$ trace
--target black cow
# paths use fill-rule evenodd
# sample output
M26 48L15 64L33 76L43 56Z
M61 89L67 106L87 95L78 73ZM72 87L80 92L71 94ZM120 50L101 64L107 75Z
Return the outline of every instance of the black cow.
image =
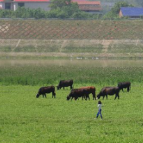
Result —
M72 89L70 93L67 97L67 100L71 99L72 101L73 97L76 101L79 97L82 97L82 99L85 98L85 99L89 98L89 95L86 89Z
M118 82L118 87L121 88L119 89L123 91L124 88L127 88L128 93L129 92L131 85L131 83L129 82L120 82L119 84Z
M46 97L46 93L51 93L52 91L52 99L54 96L54 99L56 95L55 91L55 87L53 86L49 86L45 87L41 87L38 92L36 96L37 99L40 95L43 95L43 97Z
M66 87L70 86L70 89L74 88L72 87L73 83L73 80L60 80L58 87L57 85L57 90L61 89L63 86L63 90L65 86Z
M102 88L100 92L97 96L97 97L99 100L102 95L104 100L105 95L107 100L107 97L108 99L107 95L114 95L115 93L115 99L118 97L119 100L119 94L120 90L119 87L106 87Z

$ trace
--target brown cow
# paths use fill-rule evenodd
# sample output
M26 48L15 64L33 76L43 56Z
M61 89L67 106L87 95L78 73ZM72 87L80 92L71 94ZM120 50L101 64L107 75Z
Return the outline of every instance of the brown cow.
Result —
M87 94L89 95L91 92L93 96L93 100L96 100L96 88L93 86L85 86L87 87L82 87L78 89L85 89ZM89 96L86 96L86 97L90 99Z
M119 100L119 96L120 88L118 87L106 87L102 88L100 92L97 96L97 97L99 100L102 95L104 100L105 95L107 100L107 95L114 95L115 93L115 99L118 97Z
M43 95L43 97L46 97L46 93L51 93L52 91L52 99L54 96L54 99L56 95L55 91L55 87L53 86L49 86L45 87L41 87L38 92L36 96L37 99L40 95Z
M73 83L73 80L60 80L58 87L57 85L57 90L61 89L63 86L63 90L65 86L66 87L70 86L70 89L74 88L72 87Z
M131 83L129 82L120 82L119 84L118 82L118 87L121 88L119 89L123 91L124 88L127 88L128 93L129 92L131 85Z
M70 93L67 97L67 100L71 99L72 101L73 97L76 101L79 97L83 97L81 98L84 99L82 98L87 99L89 95L86 89L72 89Z

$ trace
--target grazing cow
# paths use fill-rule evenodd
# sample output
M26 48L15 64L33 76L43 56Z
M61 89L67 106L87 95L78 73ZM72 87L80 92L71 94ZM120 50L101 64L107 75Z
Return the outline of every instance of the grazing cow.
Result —
M60 80L58 87L57 85L57 90L61 89L63 86L63 90L65 86L66 87L70 86L70 89L74 88L72 87L73 83L73 80Z
M46 97L46 93L51 93L52 91L52 99L54 96L54 99L56 95L55 91L55 87L53 86L49 86L45 87L41 87L38 92L36 96L37 99L40 95L43 95L43 97Z
M120 82L119 84L118 82L118 87L121 88L119 89L123 91L124 88L127 88L128 93L129 92L131 85L131 83L129 82Z
M91 92L93 96L93 100L96 100L96 88L93 86L85 86L87 87L82 87L79 89L85 89L87 94L89 95ZM88 95L89 101L90 99ZM87 96L86 95L86 97L87 97Z
M105 95L107 100L107 97L108 99L107 95L114 95L115 93L115 99L118 97L119 100L119 94L120 90L119 87L106 87L102 88L100 92L97 96L97 97L99 100L102 95L104 100Z
M82 97L82 99L85 98L85 99L89 98L89 95L86 89L72 89L70 93L67 97L67 100L71 99L72 101L73 97L76 101L79 97Z

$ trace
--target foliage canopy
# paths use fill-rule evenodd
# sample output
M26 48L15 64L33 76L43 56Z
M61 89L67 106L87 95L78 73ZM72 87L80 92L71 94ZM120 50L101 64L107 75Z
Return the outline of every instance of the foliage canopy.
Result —
M109 11L106 15L105 13L104 18L118 18L118 15L121 7L133 7L133 5L127 3L127 2L122 1L120 2L115 3L114 7L110 10L112 11Z
M98 19L102 16L99 14L90 14L80 10L77 3L74 2L74 3L70 0L51 0L51 2L50 6L51 10L49 11L45 11L39 8L37 9L32 9L23 7L19 7L16 11L8 10L4 10L0 9L0 18L34 18L38 19L43 18L63 18L61 19L68 18L80 18L84 19L87 18ZM103 18L108 19L112 19L110 18L116 19L114 18L119 18L118 15L120 8L120 7L124 7L133 6L133 5L128 4L128 2L123 1L121 2L122 1L115 3L114 7L109 12L104 15L103 14ZM143 2L139 0L138 1L138 3L143 4Z

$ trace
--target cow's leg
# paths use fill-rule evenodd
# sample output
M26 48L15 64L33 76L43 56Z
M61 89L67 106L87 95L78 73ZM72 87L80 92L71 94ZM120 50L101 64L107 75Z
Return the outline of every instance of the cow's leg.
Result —
M90 101L90 96L89 95L87 96Z
M88 97L87 96L89 95L85 94L84 97L86 101Z
M71 84L70 89L72 89L73 88Z
M118 92L115 96L115 99L114 100L118 97L119 100L119 96Z
M45 97L45 94L42 94L43 98Z
M129 87L127 87L127 91L129 92Z
M80 98L76 97L72 97L72 100L74 98L74 100L78 100L76 99L80 100L78 99Z
M117 95L119 100L119 93Z
M55 99L55 95L56 95L54 91L52 93L52 99L54 97Z
M94 93L93 94L93 100L96 100L96 97Z
M82 100L85 99L86 101L85 96L86 95L81 95Z
M89 101L90 99L90 98L88 94L86 96L86 101L88 97Z
M43 95L43 99L45 97L46 99L46 93L41 95Z

